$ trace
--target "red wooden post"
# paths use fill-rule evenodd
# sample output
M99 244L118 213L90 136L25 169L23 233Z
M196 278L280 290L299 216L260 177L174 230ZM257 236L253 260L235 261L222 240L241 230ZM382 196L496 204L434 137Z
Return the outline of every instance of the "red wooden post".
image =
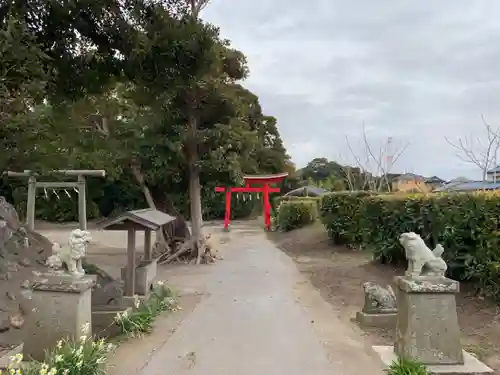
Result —
M229 230L229 226L231 214L231 197L232 193L230 188L227 188L225 198L225 213L224 228L227 232Z
M269 191L269 186L266 182L263 187L264 203L264 216L266 228L269 232L271 224L270 216L270 212Z

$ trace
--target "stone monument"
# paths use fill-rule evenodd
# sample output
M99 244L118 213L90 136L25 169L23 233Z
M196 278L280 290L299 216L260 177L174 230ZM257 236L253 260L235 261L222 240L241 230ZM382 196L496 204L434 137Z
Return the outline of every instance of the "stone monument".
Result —
M95 276L86 276L82 266L82 259L85 255L91 237L89 232L77 229L71 232L67 246L62 247L57 244L53 244L53 254L47 260L47 264L50 268L49 272L37 273L32 281L27 280L23 286L31 293L30 299L30 311L26 321L27 329L23 351L24 356L39 360L44 359L44 351L54 347L59 340L68 338L77 339L81 336L82 326L91 327L91 290L95 283ZM88 336L92 332L87 332Z
M365 302L362 311L357 313L356 319L360 325L384 328L390 328L396 326L397 310L396 297L393 290L390 285L386 288L374 283L366 282L363 286L365 298Z
M406 257L408 261L408 268L404 277L395 277L395 284L397 288L397 300L398 308L395 341L394 347L374 347L388 367L398 357L413 358L428 366L431 373L474 374L490 373L493 371L480 362L473 356L462 349L460 342L460 330L457 316L455 295L459 292L459 282L444 277L448 266L442 258L444 248L438 244L434 250L429 249L421 237L414 232L400 234L399 241L404 248Z

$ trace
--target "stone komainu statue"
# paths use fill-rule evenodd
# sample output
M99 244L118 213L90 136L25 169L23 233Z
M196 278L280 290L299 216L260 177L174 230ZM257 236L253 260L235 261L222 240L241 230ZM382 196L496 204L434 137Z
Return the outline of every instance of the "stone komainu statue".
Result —
M367 282L363 284L365 296L365 304L362 311L369 314L392 313L397 310L396 297L391 287L384 288L375 283Z
M51 268L57 270L62 270L65 266L69 275L76 277L82 277L85 273L82 262L87 252L87 248L92 238L90 232L77 229L71 232L67 246L62 247L57 243L53 243L53 254L47 259L47 265Z
M408 268L405 275L410 277L423 276L431 276L444 277L447 269L447 264L442 258L445 249L439 244L432 250L428 248L422 238L417 234L413 232L408 232L400 235L399 241L405 249L405 254L408 261Z

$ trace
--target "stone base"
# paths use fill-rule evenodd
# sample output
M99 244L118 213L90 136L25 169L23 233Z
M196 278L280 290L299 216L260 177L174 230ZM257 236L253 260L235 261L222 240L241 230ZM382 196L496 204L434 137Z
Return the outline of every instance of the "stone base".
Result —
M480 361L473 355L465 351L463 351L464 364L458 365L428 365L427 367L430 373L433 374L462 375L462 374L471 375L492 374L493 370ZM393 362L397 360L397 357L392 346L373 346L373 350L378 354L384 365L384 369L387 371Z
M156 277L157 269L157 260L153 260L151 261L143 261L136 267L135 280L135 293L139 295L147 295L151 291L153 286L153 282ZM127 273L127 268L125 267L121 269L122 280L125 280Z
M66 276L42 275L31 282L32 295L29 301L30 308L26 320L26 326L24 330L26 336L24 341L23 354L25 358L31 358L35 360L43 360L45 356L45 351L53 349L58 341L62 339L77 339L83 335L82 328L89 324L89 330L86 334L91 336L91 289L95 284L95 277L87 276L77 279Z
M459 289L459 282L442 277L396 277L398 314L396 328L395 351L400 357L415 358L426 364L441 365L455 365L464 363L460 341L460 331L456 308L455 294Z
M368 327L389 328L393 328L396 326L397 318L397 313L372 314L370 314L363 312L358 312L356 316L356 321L362 326Z

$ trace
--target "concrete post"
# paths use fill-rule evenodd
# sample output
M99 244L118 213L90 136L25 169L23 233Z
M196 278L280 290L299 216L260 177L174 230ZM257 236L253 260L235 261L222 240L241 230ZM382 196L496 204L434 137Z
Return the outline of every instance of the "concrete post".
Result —
M87 225L86 204L86 186L85 177L82 175L78 175L78 206L79 226L80 230L87 230Z
M28 182L28 191L27 204L26 219L26 223L29 229L33 231L35 224L35 212L36 190L36 177L30 175Z

